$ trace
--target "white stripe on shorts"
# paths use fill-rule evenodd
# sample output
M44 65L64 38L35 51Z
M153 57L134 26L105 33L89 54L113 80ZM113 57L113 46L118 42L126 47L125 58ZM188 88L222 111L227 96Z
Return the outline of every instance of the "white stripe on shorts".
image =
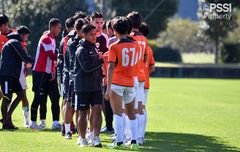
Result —
M77 94L75 94L75 102L74 109L77 110Z
M8 81L5 81L5 95L8 94Z

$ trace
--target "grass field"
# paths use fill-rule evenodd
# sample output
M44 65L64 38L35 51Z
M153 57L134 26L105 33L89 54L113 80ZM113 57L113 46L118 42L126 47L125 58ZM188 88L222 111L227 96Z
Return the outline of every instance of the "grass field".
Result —
M198 152L235 152L240 151L240 80L201 79L151 79L151 84L152 86L148 102L148 122L146 138L146 144L140 147L139 151L154 152L180 152L185 151ZM22 121L23 117L21 111L21 107L20 105L14 114L13 120L16 125L21 128L17 131L0 131L0 152L7 152L11 151L18 152L65 152L63 151L76 152L82 151L93 152L122 151L120 150L110 150L106 148L106 144L110 143L110 138L106 135L101 135L102 141L103 139L104 148L100 149L90 148L81 148L75 144L76 142L76 135L74 135L73 140L69 141L64 140L60 133L49 130L41 131L35 131L22 128ZM51 122L50 101L47 109L49 109L47 123L48 127L51 127ZM28 92L29 100L32 101L33 96L29 88ZM31 82L29 78L29 85Z

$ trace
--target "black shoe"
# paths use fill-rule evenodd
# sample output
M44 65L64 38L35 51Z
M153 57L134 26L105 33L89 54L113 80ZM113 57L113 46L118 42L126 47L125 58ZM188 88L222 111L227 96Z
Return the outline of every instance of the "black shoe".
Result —
M8 122L7 124L3 124L2 129L3 130L17 130L18 128L19 127L15 127L12 123Z
M102 148L102 144L101 143L97 145L94 145L94 147L98 148Z
M72 133L71 132L67 132L65 135L65 139L67 140L72 139Z

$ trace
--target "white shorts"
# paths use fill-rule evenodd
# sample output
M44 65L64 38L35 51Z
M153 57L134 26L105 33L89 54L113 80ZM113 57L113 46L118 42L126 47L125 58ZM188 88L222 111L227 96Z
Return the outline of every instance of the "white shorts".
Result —
M111 90L112 90L117 94L120 96L122 96L124 104L128 104L132 102L136 95L134 87L128 87L117 85L112 84L111 86Z
M22 61L22 66L20 76L19 81L21 85L23 90L26 90L27 89L26 78L25 74L24 73L25 66L23 62Z
M150 89L144 89L144 99L142 104L145 106L146 106L148 96L149 90Z
M137 84L138 84L136 87L136 92L135 105L135 109L138 109L138 102L141 101L143 102L144 100L144 84L146 83L142 82L138 82Z

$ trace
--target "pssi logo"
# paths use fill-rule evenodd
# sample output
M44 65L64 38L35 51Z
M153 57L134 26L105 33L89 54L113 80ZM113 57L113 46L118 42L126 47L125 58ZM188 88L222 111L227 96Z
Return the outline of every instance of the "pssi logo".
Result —
M208 4L204 3L203 6L203 10L207 10L211 12L215 12L222 13L220 12L228 13L232 12L232 4L230 3L210 3Z

